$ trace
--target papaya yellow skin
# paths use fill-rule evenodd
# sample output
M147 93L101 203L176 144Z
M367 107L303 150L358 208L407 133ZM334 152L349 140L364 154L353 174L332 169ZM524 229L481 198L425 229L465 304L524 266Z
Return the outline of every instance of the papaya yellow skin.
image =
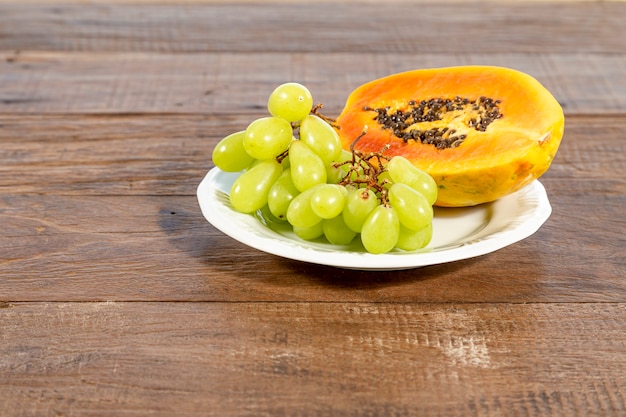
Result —
M401 155L432 176L438 185L438 198L435 205L446 207L472 206L493 201L519 190L544 174L551 165L562 139L564 128L564 115L561 106L549 91L530 75L509 68L486 66L464 66L456 67L415 70L392 75L364 84L351 93L337 121L338 131L344 148L348 149L358 136L367 128L366 134L353 145L355 149L365 152L378 152L387 147L383 154L388 156ZM375 119L377 114L366 108L405 108L409 101L436 98L453 99L457 96L474 100L484 96L497 100L501 116L481 131L458 125L453 126L467 136L459 146L443 149L413 140L405 141L395 136L391 130L383 129ZM453 119L437 123L457 123Z

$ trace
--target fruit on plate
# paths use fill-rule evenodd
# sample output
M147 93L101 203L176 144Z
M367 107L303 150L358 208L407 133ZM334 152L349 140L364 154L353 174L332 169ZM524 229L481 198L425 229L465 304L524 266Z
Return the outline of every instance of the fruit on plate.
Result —
M330 244L345 248L359 236L363 248L369 253L380 254L394 250L411 251L426 247L432 238L433 204L437 198L437 188L433 179L401 156L388 157L383 149L365 153L353 149L345 150L332 121L319 113L320 105L312 106L312 96L306 87L296 83L288 83L277 87L268 98L268 116L252 121L245 129L227 136L216 145L212 155L215 166L227 172L241 172L230 189L229 199L231 208L237 212L254 215L265 224L288 223L296 237L306 240L324 239Z
M363 84L351 93L336 122L344 150L353 148L363 153L377 152L384 148L386 157L402 156L434 179L438 189L435 205L452 207L471 206L496 200L518 190L538 178L548 170L560 144L564 129L564 116L561 106L548 90L532 76L513 69L488 66L463 66L457 67L413 70L392 75Z

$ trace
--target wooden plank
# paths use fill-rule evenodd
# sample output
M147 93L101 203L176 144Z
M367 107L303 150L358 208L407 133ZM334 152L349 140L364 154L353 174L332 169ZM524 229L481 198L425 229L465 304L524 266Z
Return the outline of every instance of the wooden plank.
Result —
M88 116L18 117L1 115L0 123L0 193L42 193L92 195L115 194L145 194L149 195L178 194L193 195L200 180L212 166L211 153L220 136L245 128L248 118L225 116L123 116Z
M172 416L444 416L619 416L626 415L626 260L625 256L626 154L622 138L626 125L625 4L602 2L527 4L439 2L406 10L407 2L351 1L332 7L319 2L273 5L198 4L120 5L70 0L65 4L0 1L0 416ZM266 94L278 83L293 80L306 83L331 116L339 111L348 92L364 81L404 69L473 63L512 66L537 76L563 104L567 117L566 137L551 169L542 179L553 207L553 217L531 238L483 257L408 271L367 273L310 265L263 254L226 237L202 219L194 194L197 183L211 166L210 152L217 140L264 113Z
M485 256L446 264L395 272L366 272L337 269L284 259L249 248L219 232L204 220L194 197L83 196L30 196L8 195L0 198L0 301L89 301L93 300L242 301L333 301L406 302L626 302L626 268L623 208L626 204L625 194L590 197L560 192L556 187L552 195L553 215L537 233L528 239Z
M626 112L626 54L595 54L485 53L481 48L480 52L402 54L395 51L375 54L341 53L330 54L308 53L217 53L209 54L115 53L97 54L91 53L37 52L4 50L0 55L0 113L162 113L241 114L265 109L267 97L276 86L284 82L297 81L306 84L313 93L315 101L323 103L329 114L339 114L351 90L365 82L397 72L419 68L481 64L511 67L532 74L549 89L562 104L567 114L617 114Z
M171 6L183 4L202 5L208 5L233 4L233 0L106 0L91 0L87 4L106 4L127 5L131 4L136 5L140 4L144 5L148 4L153 5L166 5ZM255 4L275 5L278 4L307 4L310 0L273 0L270 2L263 0L245 0L242 5ZM530 2L539 3L563 3L590 2L620 2L625 0L529 0ZM394 5L413 4L427 5L432 3L432 0L389 0L389 3L394 3ZM58 0L20 0L18 4L29 4L33 5L52 4L58 4ZM348 4L357 4L359 5L368 3L375 4L380 4L378 0L345 0L341 3ZM83 4L87 3L85 0L64 0L62 5L79 4ZM519 0L491 0L492 3L504 4L513 3L519 3ZM335 2L334 0L319 0L315 3L324 4L331 4ZM15 4L17 0L0 0L0 4ZM457 3L460 0L439 0L438 2Z
M195 195L197 185L212 165L211 152L219 140L229 134L245 128L249 122L265 114L265 109L245 114L221 115L70 115L24 116L0 115L0 194L112 195ZM544 178L551 193L581 195L590 193L599 197L624 195L626 191L626 147L620 133L626 130L626 119L622 117L601 117L571 116L566 119L565 134L555 160Z
M0 339L0 416L35 415L131 416L148 413L155 416L226 416L303 415L330 416L375 415L551 416L558 415L595 416L617 416L626 414L624 370L626 366L626 306L622 304L466 305L323 303L33 303L3 304L0 313L3 328Z
M201 218L195 197L195 188L210 166L210 151L219 138L243 125L241 116L224 118L172 115L101 117L31 116L16 120L7 115L0 118L0 162L0 217L4 232L0 238L0 293L5 300L127 300L131 299L258 300L343 300L353 297L358 300L481 301L600 300L623 301L626 291L622 278L625 273L623 208L626 203L625 150L620 134L626 127L626 120L600 117L568 117L565 139L549 172L542 178L553 206L553 216L534 238L480 259L398 273L372 274L337 270L288 261L251 250L216 231ZM250 276L250 265L254 265L255 277Z
M339 270L280 259L248 248L218 232L202 218L195 197L195 188L210 166L210 150L220 137L235 129L242 119L236 116L224 119L174 115L166 116L80 117L46 116L21 117L18 121L3 115L0 132L0 225L0 301L136 300L262 300L379 301L383 300L433 302L462 301L538 302L543 301L626 301L626 265L623 208L626 204L625 148L620 134L626 127L624 118L569 117L565 138L553 166L541 180L547 188L554 214L536 235L525 241L480 258L403 272L369 273Z
M325 3L310 2L295 4L201 4L154 4L147 8L140 4L44 4L0 3L0 49L85 51L172 52L353 52L376 53L396 52L408 55L419 53L516 52L624 53L626 33L623 23L626 13L625 4L612 2L470 2L435 2L416 4L401 2L385 2L383 6L376 1L354 3L334 3L331 8ZM232 36L233 28L237 30L237 36Z

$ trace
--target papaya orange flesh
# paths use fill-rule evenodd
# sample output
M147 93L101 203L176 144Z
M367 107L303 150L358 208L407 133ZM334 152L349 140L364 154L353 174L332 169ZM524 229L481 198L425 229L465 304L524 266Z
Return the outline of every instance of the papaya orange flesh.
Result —
M530 75L509 68L486 66L463 66L446 68L422 69L395 74L363 84L351 93L337 121L338 131L345 149L353 145L355 149L366 152L379 152L384 149L387 156L401 155L409 159L414 165L430 174L437 181L439 194L435 205L453 207L471 206L496 200L520 189L541 176L548 170L557 151L564 132L564 115L560 104L546 88Z

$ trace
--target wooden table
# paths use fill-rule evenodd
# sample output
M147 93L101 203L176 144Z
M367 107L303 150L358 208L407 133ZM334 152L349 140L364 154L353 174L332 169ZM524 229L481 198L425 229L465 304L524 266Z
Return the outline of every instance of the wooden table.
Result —
M297 3L203 2L22 2L0 1L0 416L477 416L626 416L626 137L626 2L345 2L333 5L313 1ZM290 80L305 83L328 115L337 115L351 90L365 81L402 70L465 64L503 65L528 72L549 88L563 105L566 115L565 137L553 165L542 178L554 213L532 237L485 256L400 272L360 272L297 262L250 249L218 231L202 218L195 194L198 183L212 166L210 154L217 141L265 113L265 98L276 85Z

